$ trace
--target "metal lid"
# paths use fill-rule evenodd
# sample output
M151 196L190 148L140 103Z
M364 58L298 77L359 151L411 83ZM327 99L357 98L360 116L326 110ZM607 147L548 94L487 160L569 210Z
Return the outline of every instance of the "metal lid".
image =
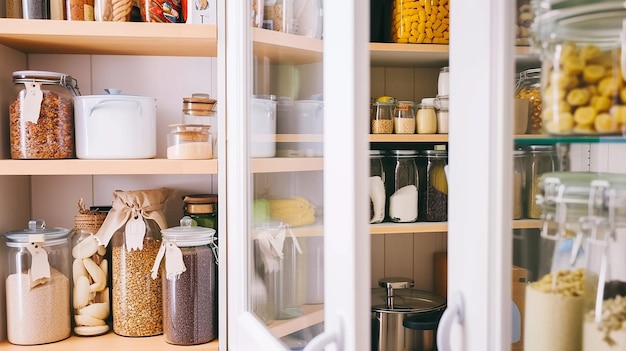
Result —
M7 246L14 247L29 243L31 240L30 235L43 235L45 240L44 246L49 246L58 244L66 241L69 233L69 229L58 227L46 228L45 220L41 219L37 219L28 221L28 228L26 229L11 231L5 233L4 236L7 241Z
M399 312L403 313L412 312L425 312L436 311L445 308L446 304L446 298L433 292L409 288L405 289L394 289L394 304L393 308L389 308L387 304L387 289L383 288L375 288L371 290L372 312Z
M77 80L70 76L63 73L47 71L23 70L13 72L12 76L13 78L13 83L18 83L37 82L43 84L51 84L63 86L71 92L73 96L81 96L77 81Z
M383 156L385 155L385 151L381 150L369 150L369 156L373 156L374 157L379 156Z

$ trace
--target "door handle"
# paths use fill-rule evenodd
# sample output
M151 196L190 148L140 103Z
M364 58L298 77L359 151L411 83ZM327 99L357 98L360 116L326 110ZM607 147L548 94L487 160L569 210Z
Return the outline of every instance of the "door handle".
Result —
M451 294L448 305L441 318L437 332L437 347L439 351L451 351L450 342L451 330L454 323L462 325L464 322L464 302L462 294L456 291Z

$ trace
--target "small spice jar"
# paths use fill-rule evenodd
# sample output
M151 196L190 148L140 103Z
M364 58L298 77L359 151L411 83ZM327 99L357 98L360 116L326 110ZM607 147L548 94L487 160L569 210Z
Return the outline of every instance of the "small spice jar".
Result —
M382 223L385 217L385 204L386 200L385 185L385 171L383 167L383 160L384 152L380 150L370 150L369 156L370 160L369 190L370 204L370 223Z
M393 110L394 102L375 102L373 106L371 118L371 134L393 134Z
M212 136L210 133L210 125L182 124L170 124L170 131L167 136L168 143L167 154L167 159L211 159L213 156L213 149Z
M416 222L418 215L418 171L416 163L417 151L413 150L392 150L389 157L391 161L394 172L393 177L389 177L387 189L389 208L388 213L392 222Z
M394 108L393 125L394 123L394 133L399 134L414 134L416 129L415 124L415 116L414 103L411 101L398 101Z
M513 181L512 179L513 187L513 219L519 219L523 217L523 212L525 201L527 200L525 195L526 185L526 159L527 153L522 150L514 150L513 153Z
M541 218L541 208L535 201L536 197L539 193L539 186L540 176L545 173L552 172L558 170L557 163L558 165L556 150L554 146L550 145L531 145L527 147L528 157L528 167L526 175L526 207L525 216L530 219L537 219Z
M419 176L420 180L419 217L421 221L436 222L447 221L448 186L445 168L447 166L448 154L444 145L437 145L434 150L425 150L421 152L418 161Z
M74 323L74 333L81 336L92 336L104 334L110 330L107 321L110 314L110 286L108 276L109 269L108 264L110 259L105 246L100 244L95 235L106 218L107 213L94 210L88 210L84 208L83 200L79 199L78 207L79 213L74 216L74 226L70 233L70 239L72 250L72 275L74 284L72 286L72 295Z
M71 335L70 300L70 248L68 236L70 230L63 228L46 228L45 220L29 220L28 229L6 232L4 236L8 250L8 276L6 280L6 316L7 338L10 343L21 345L32 345L50 343L65 339Z
M60 159L71 158L75 157L74 140L74 118L73 97L80 95L76 80L69 76L62 73L39 71L15 71L13 75L13 79L15 98L9 108L11 155L12 159Z
M192 226L192 217L186 216L180 220L180 226L162 230L162 244L152 270L152 278L156 279L161 267L160 272L163 289L163 306L164 338L167 343L178 345L193 345L206 343L216 338L217 332L216 259L213 252L215 229L196 226ZM165 259L165 264L161 265L161 259Z
M424 98L418 106L416 117L416 125L418 134L432 134L437 133L437 118L434 106L434 98Z
M218 198L217 194L196 194L192 195L187 195L183 196L183 212L185 216L189 216L199 226L210 228L217 230L217 206Z

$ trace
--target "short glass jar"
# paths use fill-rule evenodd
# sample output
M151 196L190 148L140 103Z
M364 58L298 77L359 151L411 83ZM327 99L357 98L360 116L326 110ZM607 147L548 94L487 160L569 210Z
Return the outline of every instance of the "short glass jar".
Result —
M449 99L447 95L445 96L438 95L434 100L434 106L436 110L437 124L437 133L442 134L448 134L449 130Z
M13 344L24 345L44 344L63 340L71 335L70 279L70 245L68 237L69 229L55 227L47 229L44 220L29 220L28 229L6 232L4 236L8 250L8 260L6 284L6 324L8 341Z
M393 109L394 103L390 102L374 102L371 111L371 134L393 134Z
M189 216L199 226L210 228L217 230L217 218L218 220L217 210L218 194L195 194L193 195L187 195L183 196L183 212L185 216Z
M415 117L414 102L410 101L398 101L394 108L393 122L394 126L394 133L399 134L414 134L416 130L415 121Z
M39 71L15 71L13 75L14 93L15 97L9 107L9 128L11 148L11 158L16 159L59 159L74 158L75 154L74 141L74 118L73 97L80 95L76 80L70 76L62 73Z
M527 128L530 134L537 134L542 132L542 108L541 85L541 68L535 68L522 71L519 75L519 79L517 80L514 97L517 99L527 99L530 104L529 108L530 124Z
M418 134L433 134L437 133L437 117L436 112L434 106L434 98L424 98L418 106L416 117L416 129Z
M167 138L168 142L167 155L167 159L209 159L213 158L212 137L210 133L210 125L182 124L171 124Z

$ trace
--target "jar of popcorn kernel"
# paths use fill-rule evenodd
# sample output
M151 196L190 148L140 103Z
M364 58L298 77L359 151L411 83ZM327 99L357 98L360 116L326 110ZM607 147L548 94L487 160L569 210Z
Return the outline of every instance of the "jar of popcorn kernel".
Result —
M626 11L621 1L566 1L542 0L537 2L532 30L533 44L541 50L542 64L541 92L543 105L542 114L543 127L546 132L553 135L600 135L623 134L626 129L626 92L622 75L622 45L623 21L626 17Z

